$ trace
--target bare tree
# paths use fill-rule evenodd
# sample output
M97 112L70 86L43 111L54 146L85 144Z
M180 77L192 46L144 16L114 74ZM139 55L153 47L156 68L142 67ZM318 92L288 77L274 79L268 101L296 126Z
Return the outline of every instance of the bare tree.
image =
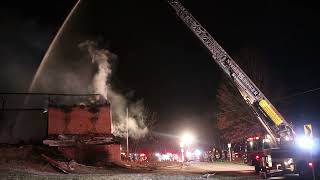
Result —
M250 108L246 103L233 83L226 77L224 77L219 87L217 96L219 111L220 111L217 115L217 126L220 131L222 137L222 141L225 141L235 143L242 142L246 138L251 136L260 135L264 133L264 129L263 128ZM246 73L256 85L266 93L266 88L265 81L266 77L265 72L265 64L259 61L259 57L256 50L242 49L239 56L236 60L239 65Z
M153 112L147 108L144 108L144 110L143 114L141 118L143 118L143 121L145 125L148 129L148 132L143 138L131 139L130 144L132 145L130 145L132 152L136 152L140 149L142 144L148 141L150 141L154 139L154 135L153 131L156 123L157 121L157 116L155 112Z

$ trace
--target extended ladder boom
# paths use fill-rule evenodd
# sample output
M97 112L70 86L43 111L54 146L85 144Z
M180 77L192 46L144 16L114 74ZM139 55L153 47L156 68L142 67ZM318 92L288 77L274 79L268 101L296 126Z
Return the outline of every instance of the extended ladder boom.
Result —
M282 116L275 108L259 89L244 72L226 52L214 39L205 29L183 6L178 0L168 0L168 3L175 9L176 13L194 34L198 37L211 53L212 57L215 61L229 77L237 87L240 93L244 99L250 106L263 126L270 135L272 139L272 141L278 144L280 143L278 139L283 138L290 140L294 138L294 132L291 126Z

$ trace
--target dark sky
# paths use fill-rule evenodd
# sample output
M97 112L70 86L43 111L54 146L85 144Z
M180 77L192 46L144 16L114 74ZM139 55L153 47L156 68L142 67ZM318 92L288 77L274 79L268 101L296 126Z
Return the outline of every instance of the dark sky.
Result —
M216 98L217 88L223 75L219 68L212 60L209 53L173 12L171 8L164 0L118 1L87 1L82 2L76 26L89 33L91 38L118 55L118 63L114 70L115 86L123 91L134 90L137 99L142 98L150 109L158 113L158 131L169 133L178 133L184 129L190 129L201 134L212 131L210 127L217 111ZM320 37L318 23L320 17L315 4L306 2L272 1L216 1L208 0L194 1L180 0L184 5L225 49L231 56L236 58L243 48L251 49L260 55L259 60L268 71L268 78L271 94L270 100L307 90L320 87L320 81L317 74L319 63L318 57ZM33 1L2 3L0 7L0 58L3 65L0 70L0 91L5 92L11 91L18 92L26 91L37 68L51 41L76 1ZM301 123L320 120L320 91L288 99L288 105L284 106L279 102L274 102L289 120ZM81 17L84 23L91 19L89 24L81 23ZM282 93L272 92L280 89Z

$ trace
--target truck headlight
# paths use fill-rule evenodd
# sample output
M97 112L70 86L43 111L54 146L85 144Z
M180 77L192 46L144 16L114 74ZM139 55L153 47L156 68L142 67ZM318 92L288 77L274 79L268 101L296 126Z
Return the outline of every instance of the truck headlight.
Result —
M310 137L304 136L300 136L302 137L297 137L296 140L297 145L301 148L304 149L311 150L314 146L315 145L314 140Z

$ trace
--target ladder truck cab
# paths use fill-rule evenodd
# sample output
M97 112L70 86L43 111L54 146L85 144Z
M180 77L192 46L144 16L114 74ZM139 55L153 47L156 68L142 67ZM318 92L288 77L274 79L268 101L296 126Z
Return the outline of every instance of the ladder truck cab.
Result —
M259 169L260 169L261 159L263 156L263 143L264 143L261 137L257 136L255 137L251 137L246 140L245 145L244 162L245 163L252 166L255 166L256 170Z
M296 173L302 176L309 176L314 175L319 177L320 169L319 163L320 160L319 153L316 148L312 150L309 148L313 146L311 141L304 137L300 137L292 144L286 147L278 148L272 148L271 140L268 134L263 137L258 136L256 137L251 137L247 139L245 144L244 163L255 167L255 171L259 173L262 169L267 172L273 172L273 175L282 174L292 173Z
M256 153L259 153L254 157L248 157L248 161L250 160L255 162L256 171L260 171L264 177L271 175L284 173L297 172L301 174L308 171L314 165L307 151L297 148L297 136L292 125L285 120L285 119L271 103L267 98L245 73L209 33L192 15L178 0L168 0L168 2L174 10L176 14L194 34L203 44L207 48L211 55L213 60L222 70L239 91L244 100L250 108L266 131L267 133L266 137L252 141L253 145L257 143L262 145L260 150L258 147ZM253 146L252 153L256 149ZM306 142L313 140L309 138ZM265 147L262 142L265 142Z
M257 172L261 171L263 160L264 157L266 160L270 160L266 163L266 168L271 169L269 168L273 166L270 155L269 157L268 155L268 151L271 147L272 146L271 142L270 137L271 136L267 135L263 137L259 136L253 137L251 137L246 140L245 144L244 163L255 167L255 171ZM286 160L281 160L277 163L278 169L283 168L293 171L293 167L290 160L288 164L288 159ZM273 159L274 164L276 161L276 159Z

